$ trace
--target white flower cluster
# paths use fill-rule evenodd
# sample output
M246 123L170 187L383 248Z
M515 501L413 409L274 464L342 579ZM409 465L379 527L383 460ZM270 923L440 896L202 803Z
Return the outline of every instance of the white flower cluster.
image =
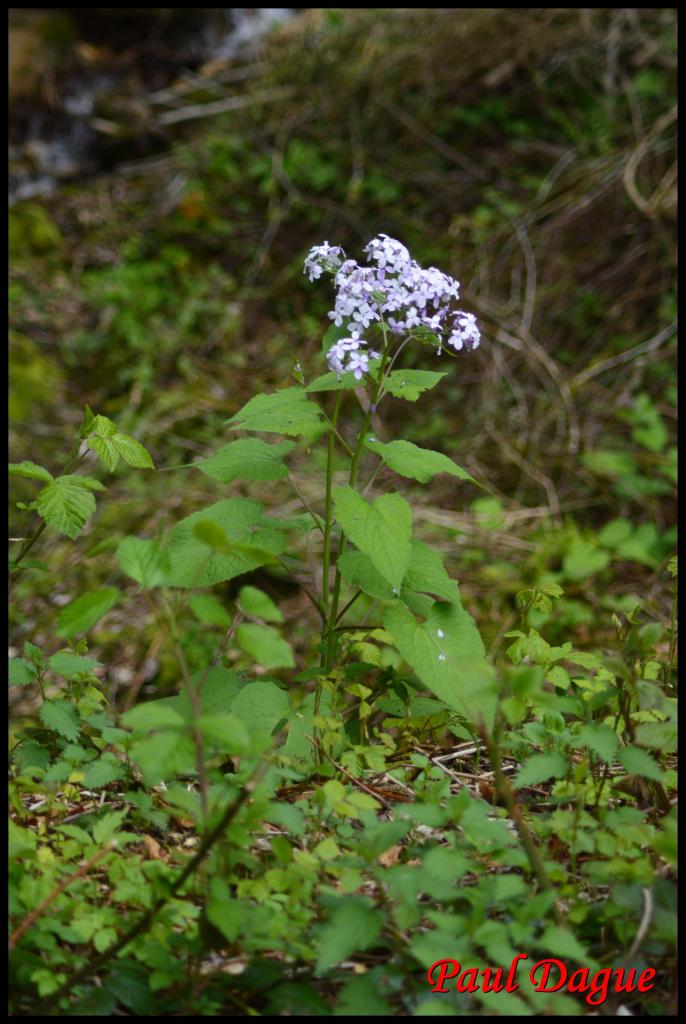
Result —
M326 272L333 273L336 290L335 307L328 315L338 327L344 325L349 334L332 346L327 357L330 368L340 374L351 370L358 381L368 371L370 359L380 356L369 348L363 334L373 323L383 321L394 334L403 335L421 327L437 336L439 355L445 343L457 350L477 348L480 334L473 314L454 309L452 305L459 297L459 282L435 268L424 269L413 259L404 244L381 233L364 248L370 263L365 267L346 257L342 249L327 242L312 248L305 261L304 271L312 282Z

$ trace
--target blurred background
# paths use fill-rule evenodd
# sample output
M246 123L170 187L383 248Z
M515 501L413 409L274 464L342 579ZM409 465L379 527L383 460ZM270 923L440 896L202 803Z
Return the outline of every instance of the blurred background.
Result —
M513 594L544 576L558 580L566 592L544 634L594 646L613 633L611 617L645 601L646 614L668 620L672 603L664 563L675 547L676 305L676 9L49 9L10 10L10 446L12 460L32 459L57 472L86 402L148 445L162 473L103 476L108 492L86 534L76 546L54 534L43 542L65 583L57 591L34 571L16 584L11 643L36 642L75 593L105 585L116 569L113 551L122 535L160 536L184 515L228 493L186 465L229 440L223 422L258 390L289 386L297 359L309 380L324 370L320 344L332 298L327 283L308 284L301 265L310 246L328 239L355 257L379 230L401 239L421 263L447 270L462 282L463 306L479 317L484 342L477 352L445 365L450 376L416 406L394 400L383 407L381 430L445 452L489 486L491 497L441 476L428 489L408 484L419 534L441 549L492 651L518 620ZM133 602L93 632L116 697L132 684L160 692L174 685L176 672ZM303 648L314 642L308 606L298 588L276 575L260 582L279 596ZM10 535L22 537L28 517L15 507L35 494L30 480L14 480ZM293 478L319 508L320 488L296 463ZM429 368L427 349L407 350L406 365ZM197 659L214 646L197 626ZM261 494L258 486L235 483L229 493ZM284 484L283 507L295 500Z

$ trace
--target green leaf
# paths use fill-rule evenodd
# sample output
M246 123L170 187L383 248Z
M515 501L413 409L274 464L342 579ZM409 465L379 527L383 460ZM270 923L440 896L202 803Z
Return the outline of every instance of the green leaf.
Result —
M618 736L610 726L599 724L584 725L574 739L579 746L586 746L608 764L612 763L618 744Z
M314 379L304 390L308 393L312 393L343 390L350 390L354 389L358 382L356 381L353 372L346 372L340 376L334 372L328 372Z
M99 789L123 777L124 767L113 754L107 753L89 764L85 771L83 782L84 787L90 789Z
M226 422L234 429L271 432L293 436L302 436L311 441L321 434L327 427L321 423L322 412L316 403L309 401L303 388L297 386L266 394L257 394L237 413Z
M214 597L208 594L193 594L189 601L189 605L193 613L198 620L206 624L228 628L231 623L231 617L222 604Z
M218 750L225 754L238 755L244 755L250 751L250 735L243 720L230 713L219 713L210 715L203 715L195 720L195 725L206 739Z
M409 593L424 593L431 594L449 601L459 600L457 583L449 578L438 553L423 542L413 540L409 565L405 575L400 596L402 600L406 600ZM338 567L343 577L350 585L358 587L375 599L390 600L395 596L391 587L374 567L369 557L360 551L348 549L338 558Z
M294 442L285 441L275 444L269 444L258 438L249 438L233 442L222 447L209 458L193 464L204 474L222 483L228 484L236 479L251 481L262 481L283 479L288 473L288 469L282 458L295 448Z
M55 478L40 491L36 500L36 511L46 522L74 540L83 529L87 521L95 510L95 500L91 492L92 482L89 478L71 475Z
M556 925L548 925L541 937L536 941L536 945L557 957L575 961L586 967L596 968L596 964L590 956L586 947L581 944L570 930Z
M446 473L476 484L474 478L445 455L428 449L424 449L408 441L398 440L386 443L368 438L365 446L370 450L376 452L391 469L400 475L426 483L439 473Z
M328 922L318 928L317 942L318 956L316 973L320 976L350 956L354 952L359 952L368 948L374 944L381 931L383 924L383 916L367 899L357 896L347 896L340 899L333 911Z
M231 702L230 707L231 713L241 719L251 731L259 729L270 734L278 724L290 715L291 706L287 694L268 679L247 684L242 688Z
M611 450L598 450L587 452L580 456L580 461L583 466L596 474L613 478L619 476L630 475L636 472L637 468L636 462L628 452Z
M108 812L94 824L92 831L94 841L99 845L104 845L111 840L127 815L129 810L127 807L121 810Z
M644 777L651 780L659 781L663 779L664 773L651 754L641 748L633 746L627 746L619 750L618 759L627 772Z
M124 434L116 433L106 436L97 436L88 438L88 445L102 460L108 469L112 471L116 468L120 457L129 465L135 468L154 468L154 463L148 451L140 442Z
M54 700L52 701L44 701L41 705L39 712L40 719L48 728L52 729L72 742L78 738L80 731L78 715L75 707L66 700Z
M117 429L115 423L106 416L98 415L91 415L92 417L85 428L88 434L94 434L100 437L105 438L112 436L117 433Z
M42 467L30 461L25 460L19 463L10 463L8 468L10 475L42 480L48 482L54 478L51 473Z
M516 787L522 787L536 785L552 778L557 779L566 777L569 767L567 759L559 750L545 753L537 753L528 758L522 765L513 781Z
M591 543L580 538L574 538L568 548L563 560L563 572L568 579L577 580L582 580L604 569L609 562L609 556L607 552L597 548Z
M493 669L485 662L483 643L473 620L457 600L451 603L438 602L434 604L425 622L420 624L408 609L397 603L387 609L384 619L384 627L391 634L395 647L416 673L424 685L448 706L474 723L482 717L488 727L492 726L496 703Z
M247 615L253 616L270 622L283 622L283 616L281 612L268 595L253 586L246 586L240 589L238 597L239 608Z
M71 640L80 633L86 633L117 603L120 593L116 587L108 587L97 591L85 594L73 600L61 610L57 622L57 634L67 640Z
M90 674L100 667L100 663L97 660L73 654L70 650L62 650L53 655L48 659L48 663L51 669L59 675L67 679L73 679L84 674Z
M268 519L263 518L263 506L258 502L245 498L231 498L216 503L182 520L172 530L167 546L171 566L167 584L176 587L204 587L228 580L266 564L284 549L285 541L282 531L271 526ZM209 521L224 530L231 546L229 553L213 553L194 535L194 527L202 521Z
M21 658L9 658L8 686L22 686L31 684L35 680L37 672L36 668L27 661Z
M236 631L236 638L239 645L255 662L267 668L294 667L295 664L290 646L271 628L255 624L241 624Z
M126 727L147 732L157 729L177 729L186 724L186 720L180 712L162 701L157 700L136 705L122 715L121 721Z
M137 582L145 589L151 589L164 584L170 568L170 560L168 555L155 540L138 538L133 536L123 538L117 549L116 556L120 569Z
M387 376L384 389L396 397L415 402L423 392L436 386L442 378L446 376L447 372L441 372L417 370L397 370L392 372Z
M372 563L384 579L398 592L410 562L411 552L412 512L408 503L398 494L383 495L370 504L349 486L335 488L334 495L336 518L352 542L369 557Z

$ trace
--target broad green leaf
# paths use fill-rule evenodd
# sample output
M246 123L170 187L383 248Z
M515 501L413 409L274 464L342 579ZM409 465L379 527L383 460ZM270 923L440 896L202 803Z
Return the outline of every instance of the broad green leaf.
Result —
M575 961L584 966L596 969L597 965L589 955L588 950L583 946L569 929L554 925L548 925L541 937L536 940L536 945L557 957L563 958L566 960Z
M101 590L85 594L73 600L61 610L57 622L57 635L69 640L81 633L86 633L117 603L120 592L116 587L108 587Z
M619 750L618 759L627 772L644 777L651 780L658 781L662 780L664 773L651 754L641 748L633 746L627 746Z
M291 705L287 694L268 679L247 684L241 689L231 703L230 709L231 713L241 719L251 731L258 729L271 734L276 726L290 715Z
M25 460L19 463L10 463L8 468L11 475L34 479L42 480L48 482L54 478L51 473L42 467L28 460Z
M318 951L317 974L322 975L354 953L367 949L374 944L382 929L384 920L379 910L375 909L371 901L359 896L344 896L335 906L328 921L317 929L317 947Z
M350 585L359 589L378 600L392 600L396 596L392 588L374 566L368 556L361 551L348 548L338 557L337 566L344 580Z
M228 484L236 479L251 481L282 480L289 472L282 458L295 448L294 442L286 441L275 444L269 444L258 438L247 438L230 443L222 447L210 457L194 464L204 474L222 483Z
M193 773L195 761L194 745L189 733L185 734L180 730L169 729L165 731L160 731L151 736L145 736L133 743L130 752L131 758L140 768L144 783L148 786L155 785L163 780L168 780L180 773Z
M176 729L187 724L184 716L176 709L161 701L152 701L137 705L122 715L121 720L124 725L131 729L149 732L156 729Z
M306 386L305 391L309 393L344 390L350 390L354 389L358 382L356 381L353 372L346 372L340 376L334 372L328 372L314 379L310 384Z
M72 743L79 737L80 728L77 710L72 704L65 700L43 701L40 707L39 716L44 725L57 732Z
M280 390L270 394L257 394L237 413L226 422L234 429L271 432L293 436L302 436L311 441L321 434L326 427L322 422L322 413L317 403L309 401L303 388L297 386Z
M538 753L531 756L524 761L513 781L515 787L522 787L536 785L551 779L565 778L569 769L569 763L564 754L558 751L543 753Z
M92 673L101 665L97 660L73 654L70 650L62 650L51 656L48 660L48 664L53 671L67 679L72 679L87 673Z
M241 689L242 682L236 671L218 667L198 671L192 677L193 686L200 689L200 706L203 714L210 714L228 712L234 699ZM171 708L187 722L193 721L193 711L190 698L185 687L179 695L147 703L147 707L158 706Z
M588 724L583 726L575 738L575 742L582 746L586 746L608 764L612 764L618 743L618 736L610 726L601 724Z
M438 602L434 604L425 622L420 624L408 609L399 603L388 607L384 617L384 627L392 637L395 647L416 673L423 684L448 706L475 724L481 717L490 729L494 718L496 703L493 669L485 662L483 643L472 617L463 609L458 600L451 603Z
M231 623L231 617L219 600L211 595L207 594L193 594L189 601L189 605L193 613L198 620L206 624L228 628Z
M85 771L83 782L84 787L90 789L98 789L122 778L125 768L112 753L107 753L89 764Z
M383 578L398 592L410 562L411 552L412 512L408 502L398 494L385 494L370 504L349 486L334 489L335 517L352 542L367 555Z
M233 578L267 563L285 548L285 540L282 531L271 526L269 520L263 518L263 506L258 502L242 497L223 500L189 516L178 523L172 531L166 548L171 564L167 584L176 587L207 587ZM227 553L214 553L194 535L194 526L203 521L213 522L225 532L232 549Z
M446 376L447 372L441 372L417 370L397 370L392 372L387 376L384 389L396 397L415 402L423 392L436 386L442 378Z
M377 453L390 468L400 475L426 483L439 473L446 473L476 484L474 478L444 454L420 447L408 441L398 440L385 443L367 438L366 447L370 450Z
M69 475L55 478L40 491L36 500L36 511L46 522L74 540L83 529L87 521L95 510L95 500L91 492L92 482L87 478L74 475Z
M35 680L36 674L36 668L23 658L9 658L8 686L22 686L31 684Z
M269 627L250 623L240 625L236 632L236 638L239 645L255 662L267 668L291 667L295 664L290 646L278 633Z
M151 589L164 584L170 568L170 560L168 555L155 540L138 538L133 536L123 538L117 549L116 556L118 564L122 571L137 582L145 589Z
M577 580L582 580L604 569L609 562L610 557L606 551L598 549L592 543L581 538L574 538L569 546L563 560L563 572L568 579Z
M196 539L216 552L225 554L229 552L230 548L230 544L225 529L213 521L204 519L199 519L194 525L193 530L193 534Z
M86 428L89 434L94 434L100 437L105 438L112 436L117 433L116 425L112 420L105 416L99 415L94 415Z
M428 593L452 602L458 598L457 582L450 578L437 551L422 541L414 540L412 544L412 552L408 569L403 582L403 589L424 593Z
M243 720L230 713L216 713L211 715L203 715L195 720L195 725L206 739L218 750L225 754L244 755L250 751L250 735Z
M283 622L283 616L281 612L268 595L253 586L244 586L240 591L238 597L238 606L245 614L273 622Z

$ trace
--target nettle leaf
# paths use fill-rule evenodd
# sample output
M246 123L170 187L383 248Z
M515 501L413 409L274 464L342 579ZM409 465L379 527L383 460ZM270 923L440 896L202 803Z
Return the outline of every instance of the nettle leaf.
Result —
M475 484L477 483L471 475L455 463L446 455L427 449L422 448L408 441L398 440L386 443L368 438L365 445L368 449L377 453L392 470L400 475L426 483L439 473L446 473Z
M267 668L294 667L295 664L290 646L278 633L269 627L253 624L241 624L236 631L236 638L239 645L255 662Z
M154 469L154 463L147 449L139 442L130 436L118 433L114 433L106 436L93 436L88 439L88 445L99 457L111 472L115 469L121 457L129 466L136 468L149 468ZM101 418L96 416L96 420Z
M370 504L349 486L336 488L334 492L335 514L337 520L352 542L369 557L374 566L395 591L399 591L410 561L411 554L412 512L408 502L398 494L383 495Z
M100 483L88 477L73 475L66 475L54 479L39 492L35 504L36 511L46 522L74 540L83 529L87 521L95 510L95 500L91 492L93 490L105 490Z
M57 622L57 635L71 641L78 634L87 632L117 603L120 593L116 587L108 587L97 591L85 594L73 600L61 610Z
M116 556L118 564L122 571L137 582L145 589L151 589L164 584L170 568L170 560L168 555L155 540L138 538L129 536L122 540L117 549Z
M174 587L207 587L233 578L268 563L284 550L285 544L283 532L271 525L269 520L264 518L262 503L242 497L223 500L189 516L179 522L172 531L166 548L170 561L170 567L167 584ZM225 532L231 548L225 553L211 551L194 533L195 526L206 521L215 524Z
M72 704L65 700L43 701L40 707L39 714L40 719L48 728L52 729L72 742L78 738L80 731L80 725L77 710Z
M276 444L269 444L258 438L248 438L229 443L218 450L210 458L194 463L195 467L207 476L226 484L238 479L249 481L262 481L283 479L288 473L288 469L282 458L295 448L295 444L287 440Z
M516 787L522 787L536 785L550 779L558 779L566 777L570 765L564 754L558 751L544 753L537 753L528 758L522 765L513 781Z
M451 603L435 602L425 621L420 624L409 610L399 603L389 606L384 617L384 626L392 638L394 646L416 673L423 684L449 707L463 715L471 722L477 722L481 717L490 728L495 715L496 699L493 668L484 661L485 650L479 632L472 618L457 600Z
M211 595L207 594L193 594L189 601L189 605L193 613L198 620L206 624L228 628L231 623L231 617L219 600Z
M581 746L586 746L608 764L612 763L618 744L618 736L610 726L601 724L589 724L584 726L575 737L575 743Z
M651 754L641 748L633 746L627 746L619 750L618 759L627 772L655 781L662 781L664 773Z
M259 729L271 733L279 723L290 716L291 707L288 695L274 683L267 680L263 680L250 683L243 687L233 699L230 705L230 712L243 721L249 730Z
M398 370L390 372L385 383L385 390L396 397L415 402L423 392L436 386L442 378L446 376L447 372L441 372L418 370Z
M51 669L59 675L69 679L74 679L81 675L88 673L93 673L95 669L101 667L97 660L73 654L70 650L62 650L53 655L48 659L48 663Z
M9 658L8 686L22 686L31 684L36 679L37 669L27 661L21 658Z
M318 951L317 974L321 975L350 956L351 953L365 950L374 944L381 931L383 924L383 917L367 898L356 896L346 896L341 898L333 910L329 920L317 929L317 945Z
M245 614L273 622L283 622L283 616L281 612L268 595L257 588L250 586L246 586L240 589L238 597L238 606Z
M322 412L316 403L309 401L303 388L296 386L277 391L273 393L256 395L237 413L226 422L234 429L271 432L293 436L302 436L309 440L316 438L327 428L322 422Z
M10 475L12 475L49 482L54 478L49 471L38 465L28 460L25 460L19 463L10 463L8 468Z
M99 789L123 777L124 767L112 753L106 753L88 765L83 778L83 786L88 789Z

